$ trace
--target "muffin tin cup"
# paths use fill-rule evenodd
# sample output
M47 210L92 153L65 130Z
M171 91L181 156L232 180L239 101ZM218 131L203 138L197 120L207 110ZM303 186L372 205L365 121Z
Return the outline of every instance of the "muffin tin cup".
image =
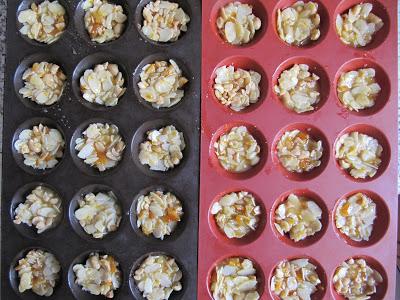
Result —
M61 277L50 299L101 299L84 291L74 283L74 274L68 283L68 268L77 262L81 263L91 252L96 251L113 255L119 262L123 277L122 285L115 293L115 299L130 299L134 297L129 286L129 272L133 263L146 253L163 252L175 257L184 271L183 285L184 290L175 296L184 299L196 294L197 269L199 140L200 124L200 69L201 1L178 1L190 18L187 32L183 33L175 43L154 43L141 36L137 28L137 16L141 17L141 10L149 1L108 0L108 2L121 4L128 18L124 32L118 39L102 44L95 43L90 40L84 25L82 4L83 0L58 0L65 8L69 20L65 31L57 41L50 45L35 42L21 35L18 31L17 13L33 2L38 3L45 0L22 0L7 2L7 58L5 75L2 174L2 196L1 254L3 260L0 285L0 298L10 300L25 299L30 300L42 298L30 292L19 293L16 281L13 288L9 279L10 263L21 250L38 247L47 249L59 259L62 268ZM129 211L135 197L150 187L164 188L177 196L183 205L184 215L173 233L162 241L142 234L140 229L131 226ZM153 59L175 59L188 81L184 88L186 94L180 103L166 110L151 109L142 103L135 93L140 67ZM93 122L109 123L117 126L126 146L121 159L115 167L102 172L86 164L77 155L75 148L76 139ZM181 163L166 173L153 172L137 162L138 151L132 152L132 144L138 146L143 141L147 130L159 128L168 125L173 125L184 134L186 145ZM23 163L23 157L12 148L22 130L41 123L60 130L65 141L64 156L54 168L42 171L26 167ZM78 207L78 200L84 192L114 191L121 208L122 218L117 230L106 235L101 239L94 239L84 231L73 214ZM15 208L36 184L49 185L62 197L63 212L61 220L56 226L38 235L34 228L23 224L17 225L13 223ZM27 99L20 99L19 90L23 86L22 73L35 62L41 60L59 64L66 76L66 84L62 96L56 104L42 107ZM106 107L90 103L82 98L79 81L85 70L107 61L117 64L124 78L125 93L114 107Z
M301 47L286 44L277 34L276 25L277 10L291 6L296 0L263 1L261 9L254 5L253 14L260 16L265 12L265 33L257 32L253 41L246 46L235 47L223 42L216 29L215 21L219 8L228 1L202 1L202 35L204 43L202 50L202 115L200 179L198 299L210 299L209 275L216 262L231 256L254 257L266 276L271 273L279 261L306 256L319 263L326 277L324 292L312 298L320 300L337 299L331 292L332 275L338 265L349 257L366 256L380 263L386 279L381 288L387 292L378 292L376 299L395 299L395 264L397 227L392 221L398 217L397 191L396 187L397 169L394 158L397 154L397 100L394 92L397 87L397 68L392 54L397 42L397 28L396 1L368 0L374 5L373 12L383 19L384 25L367 47L355 48L343 44L336 33L335 21L338 14L363 1L349 0L315 0L319 5L321 35L319 39ZM226 192L241 189L254 193L266 209L265 229L254 239L245 243L235 243L225 239L210 215L210 209L218 197ZM216 68L222 65L237 64L238 59L246 62L245 69L252 61L266 76L261 80L260 87L266 97L238 114L222 106L214 95L213 84ZM382 161L377 174L371 179L357 180L348 175L347 171L340 168L335 157L335 144L341 135L354 130L365 133L378 139L383 148ZM246 125L254 129L256 138L262 136L261 162L247 173L239 174L230 174L221 167L214 152L214 144L222 133L237 125ZM278 233L274 225L274 213L278 204L292 192L308 196L322 208L322 231L297 243ZM350 242L337 231L334 222L334 210L338 200L359 191L367 193L377 204L377 217L370 241L355 244ZM295 64L308 64L311 71L320 77L319 81L321 98L313 111L300 114L286 108L274 90L280 74ZM320 166L310 172L292 173L283 168L277 155L276 146L283 132L295 129L303 130L323 143L323 153ZM372 66L376 71L376 78L382 89L376 100L376 105L370 109L358 112L350 112L340 104L337 94L337 82L342 72ZM261 300L274 299L267 281Z

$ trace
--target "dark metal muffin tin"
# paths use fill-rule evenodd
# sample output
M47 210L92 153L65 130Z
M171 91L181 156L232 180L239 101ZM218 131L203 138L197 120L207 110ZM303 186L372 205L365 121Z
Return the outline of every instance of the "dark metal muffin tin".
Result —
M121 287L115 294L115 299L142 299L130 274L149 253L164 253L175 257L183 273L183 290L172 294L171 299L195 299L197 274L198 181L199 165L200 79L200 44L201 0L177 1L191 18L187 31L176 42L161 44L147 40L139 31L137 22L141 21L141 10L150 0L109 0L122 5L128 17L125 30L120 38L102 45L91 42L83 27L81 1L67 0L58 1L66 8L68 24L60 39L51 45L40 44L21 35L17 18L18 12L28 7L34 0L8 1L6 78L4 101L4 123L3 140L1 236L2 257L1 282L1 298L9 300L18 299L44 299L29 291L22 294L18 292L18 276L13 270L18 261L31 249L44 249L54 254L61 264L60 278L51 299L102 299L81 290L75 283L71 265L84 262L92 251L112 255L119 261L123 280ZM90 120L109 121L118 126L126 146L122 161L112 170L102 173L89 168L77 159L73 139ZM181 102L172 108L156 110L139 98L136 86L140 69L144 64L160 58L164 59L175 58L189 82L185 88L185 95ZM163 241L143 235L136 226L132 204L141 193L148 192L151 188L174 192L184 206L184 217L174 232ZM61 130L65 139L65 148L62 160L56 168L43 172L22 168L22 156L15 152L12 144L21 125L37 125L40 120ZM100 240L94 239L84 233L71 212L77 204L78 193L113 189L117 196L123 212L121 223L117 231ZM184 133L186 147L181 164L165 174L151 171L138 163L137 152L139 144L149 129L155 129L171 124ZM47 233L38 235L33 228L13 223L14 208L38 184L53 188L62 198L63 215L58 224ZM106 108L93 105L84 101L79 93L79 77L86 68L107 61L117 63L124 76L126 91L116 107ZM58 103L47 107L42 107L21 97L17 92L23 83L20 76L33 62L42 60L59 64L67 77L67 85Z

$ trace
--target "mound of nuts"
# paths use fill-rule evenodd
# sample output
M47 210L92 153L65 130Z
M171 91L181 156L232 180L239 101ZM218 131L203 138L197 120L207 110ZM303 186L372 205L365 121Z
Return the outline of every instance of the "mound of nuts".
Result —
M30 8L20 12L18 16L18 22L24 26L18 31L30 39L43 43L51 44L58 40L65 29L66 25L65 17L66 13L64 7L56 1L50 2L52 1L45 0L39 4L33 3L31 4Z
M290 194L285 201L278 206L275 211L275 222L274 224L277 231L282 235L289 233L289 238L296 242L303 240L310 236L314 235L322 229L322 225L321 221L322 211L320 207L313 201L303 196L299 196L294 194Z
M143 22L141 30L144 35L151 40L158 42L172 42L177 40L181 34L181 32L187 32L187 25L190 20L189 16L184 11L177 3L161 0L151 1L144 7L142 15L143 15Z
M73 270L76 277L75 283L81 286L83 291L86 291L94 295L101 295L107 298L114 298L114 291L120 287L122 279L121 276L121 272L119 268L119 264L111 255L101 255L98 253L91 253L84 264L77 264L73 266Z
M38 62L40 63L35 63L23 73L22 78L24 82L24 86L18 91L24 98L28 98L40 105L51 105L58 101L64 91L66 76L58 65L46 62Z
M284 104L287 108L296 112L297 113L302 113L315 110L315 106L320 100L319 84L318 82L320 78L316 74L309 71L310 67L305 64L296 64L281 73L278 80L278 84L274 86L274 90Z
M370 3L360 3L350 8L347 13L341 15L339 14L336 19L336 30L342 42L353 47L363 47L369 44L372 40L374 35L382 28L384 24L381 18L372 13L373 5Z
M175 229L177 225L181 220L183 213L182 205L178 198L173 194L169 192L165 193L161 191L152 191L146 195L142 195L138 198L136 210L137 216L137 227L140 228L145 235L149 235L151 234L156 238L163 240L166 235L170 235Z
M18 272L19 284L18 288L20 293L30 290L40 296L46 296L48 297L52 295L57 281L59 279L60 265L58 261L53 254L39 249L35 249L29 251L24 258L20 259L14 270Z
M133 277L139 290L142 294L143 298L151 300L160 299L168 299L174 291L178 291L182 290L182 283L181 285L182 273L174 259L165 255L150 255L142 262L138 269L136 269Z
M240 68L235 69L235 66L221 66L215 71L216 75L213 86L215 95L220 102L224 105L231 108L232 110L237 112L242 110L250 105L255 103L259 100L260 94L260 89L259 84L261 80L261 75L255 71L251 70L247 71Z
M124 79L122 74L119 69L118 65L107 62L96 65L94 69L86 69L80 80L80 89L83 97L86 101L100 105L107 106L116 106L120 97L125 93L126 89L124 86Z
M294 130L285 132L280 139L277 145L277 154L280 162L284 168L290 172L294 172L299 173L308 172L321 165L321 158L323 153L322 140L317 141L312 138L307 132L296 129Z
M257 300L261 297L257 291L258 285L257 272L253 265L253 262L249 259L237 257L232 257L223 261L216 266L211 279L211 291L214 300L240 299L253 300Z
M337 90L338 96L343 105L350 110L354 110L357 111L368 108L373 107L376 99L381 89L380 85L376 82L375 77L375 69L371 68L363 68L351 71L343 73L340 77L337 86Z
M281 299L291 299L296 300L311 299L311 295L324 287L320 287L321 281L316 271L317 267L308 261L310 260L306 258L301 258L288 261L287 259L280 262L275 269L271 281L271 290Z
M246 126L238 126L230 129L230 131L220 136L218 140L214 144L214 150L219 162L224 169L230 172L240 173L248 170L260 162L260 147L255 139L248 130Z
M78 200L79 208L73 213L86 233L99 240L109 233L117 230L121 220L121 209L117 202L117 199L113 191L106 192L90 193Z
M277 15L277 30L279 35L282 40L289 44L300 46L307 44L311 41L316 41L320 36L320 32L319 28L320 22L320 16L318 13L318 3L312 2L297 1L293 5L282 10L278 8Z
M125 144L116 125L105 123L91 123L82 134L82 137L77 138L75 142L75 148L78 152L77 156L85 161L83 162L97 169L101 172L111 168L115 167L122 158L123 152L125 148Z
M147 141L142 142L140 145L139 160L142 165L148 165L151 170L164 172L177 166L181 161L183 157L182 151L185 149L185 143L183 133L178 131L173 125L169 125L158 129L151 130L147 132Z
M364 179L368 177L373 178L376 174L381 162L381 155L383 151L383 147L379 144L378 140L368 135L355 131L341 135L336 143L335 150L335 156L341 167L349 172L352 177Z
M18 153L22 154L24 158L24 164L35 169L43 170L52 168L56 166L62 157L65 143L61 133L56 129L50 128L42 124L38 124L31 129L26 129L22 130L14 146Z
M224 40L229 43L233 45L240 45L248 43L253 39L256 32L258 30L261 28L261 20L253 14L253 7L248 4L244 4L238 1L236 1L228 4L220 9L218 17L216 23L219 33Z
M173 59L169 59L169 63L166 61L156 61L150 64L145 65L142 69L140 76L141 81L138 84L140 96L154 107L158 109L171 107L180 102L184 95L183 87L188 81L188 79L184 77L181 70L177 64Z
M42 186L37 186L26 197L25 201L19 204L15 210L14 223L19 224L23 223L29 226L34 226L39 234L53 227L61 216L62 210L61 204L62 204L61 199L56 192L49 188Z
M122 6L110 3L106 0L87 0L81 5L85 11L84 19L85 27L90 37L93 42L102 43L114 40L120 37L125 27L125 22L127 19Z
M244 191L232 192L221 197L218 201L214 203L211 209L211 213L214 217L216 222L219 227L225 234L229 238L241 238L247 235L252 231L255 231L258 225L259 220L259 216L261 213L260 208L256 203L254 196L251 193Z
M335 212L335 225L340 231L354 241L360 242L361 241L368 241L371 235L373 229L374 221L377 217L376 212L376 205L372 199L365 194L359 192L346 199L341 199L339 202Z
M337 268L333 277L333 282L335 290L341 295L348 299L370 299L376 292L378 285L383 282L383 278L379 272L370 267L364 259L355 259L351 258L343 263Z

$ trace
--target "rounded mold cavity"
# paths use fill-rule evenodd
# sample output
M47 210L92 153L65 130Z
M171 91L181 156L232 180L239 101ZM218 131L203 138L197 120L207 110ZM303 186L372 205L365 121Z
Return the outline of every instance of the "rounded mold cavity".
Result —
M213 281L216 280L215 275L216 277L215 271L216 267L220 264L224 262L226 260L231 258L235 258L240 257L238 258L248 259L252 261L254 269L256 270L256 276L258 284L257 285L257 291L260 297L261 300L266 289L266 282L265 275L263 271L263 270L259 264L254 258L247 255L243 255L237 254L239 255L226 255L222 257L212 264L210 268L207 273L207 280L206 278L207 289L210 299L214 299L212 293L211 286Z
M347 261L352 258L355 259L364 259L370 267L379 272L383 279L383 282L377 285L377 289L376 293L370 296L370 300L379 300L384 299L387 291L388 285L388 279L387 274L383 266L375 259L369 256L361 255L356 255L348 258L343 261ZM346 300L346 298L339 294L336 290L333 283L333 278L336 270L342 262L340 262L333 271L330 280L330 286L332 299L337 300Z
M211 13L209 20L211 29L221 44L225 45L229 47L240 48L250 47L255 45L262 39L265 34L267 30L268 24L268 17L265 6L262 1L256 0L246 0L240 2L243 4L250 4L253 8L253 14L261 20L261 28L255 32L255 34L252 40L245 44L237 45L233 45L224 40L223 36L219 32L216 22L219 16L220 10L227 5L234 2L230 0L218 0L212 8Z
M390 221L390 213L388 208L384 200L377 194L369 190L357 190L348 193L342 196L336 203L332 212L332 225L334 229L336 235L347 244L353 247L358 247L363 248L371 246L379 242L385 235L388 229ZM373 200L376 205L376 219L374 220L373 229L370 237L368 241L355 241L340 231L336 226L335 220L336 218L336 211L340 201L346 199L358 193L362 193L366 195Z
M69 207L68 213L69 217L69 221L74 231L82 238L90 242L102 242L109 241L116 237L119 231L124 224L125 220L124 215L124 208L122 204L123 202L120 194L114 189L106 185L102 184L91 184L80 189L73 197L70 202ZM121 212L121 220L117 230L108 233L102 238L95 238L91 235L85 232L85 231L75 216L75 212L79 207L79 200L81 200L88 194L92 193L96 194L100 192L104 192L106 193L112 191L115 195L117 200L116 202L120 208Z
M67 93L66 89L68 85L68 79L65 80L64 90L59 99L54 103L50 105L40 105L28 98L24 98L18 91L25 86L24 81L22 77L24 73L27 69L31 68L34 63L47 62L57 64L66 76L68 77L63 68L61 60L49 53L37 53L24 58L18 66L15 72L13 80L14 85L15 93L25 106L31 109L38 110L46 110L51 107L53 107L57 105L63 101L63 96Z
M371 0L362 1L358 0L342 0L337 6L334 12L332 21L332 26L339 43L347 47L361 51L368 51L376 48L380 46L386 39L388 35L391 25L391 21L387 12L387 9L381 1ZM363 47L354 48L351 45L347 45L342 42L337 32L336 27L336 19L339 14L341 15L348 12L349 9L356 5L361 3L371 3L373 6L372 12L376 15L381 18L384 24L382 28L377 32L374 35L370 43Z
M17 253L17 254L12 260L9 268L8 277L11 287L19 298L24 300L41 299L45 298L34 293L31 289L26 291L22 293L19 292L19 282L20 282L19 278L18 273L15 268L18 264L19 260L24 258L28 253L29 251L34 250L41 250L53 254L56 258L59 263L60 263L61 269L58 273L59 277L54 288L53 294L52 294L51 298L56 298L60 297L59 292L59 286L63 279L63 272L62 265L58 257L52 251L40 246L34 247L29 247L22 250Z
M15 160L18 166L22 169L29 174L34 175L46 175L56 170L63 162L65 158L67 149L67 141L64 132L58 124L53 120L46 117L34 117L36 118L29 119L22 123L16 130L13 136L11 147L12 147L12 153ZM41 169L35 169L31 167L24 164L24 156L17 151L14 146L15 143L18 139L21 132L26 129L31 129L35 126L40 124L44 124L42 125L47 126L50 128L57 129L61 134L65 143L63 151L63 156L59 159L57 164L52 168L48 168L43 170Z
M168 186L164 184L155 184L142 189L134 198L130 207L129 216L131 225L136 234L145 240L146 242L155 244L158 243L175 242L186 228L187 221L189 217L190 212L183 198L178 195L173 189ZM137 215L136 211L138 200L141 196L145 196L153 191L161 191L165 193L169 192L175 195L181 203L183 211L183 214L174 231L169 235L164 236L163 240L156 238L152 235L145 235L141 229L137 225Z
M369 182L378 178L383 174L388 166L391 159L391 152L390 145L387 138L383 132L376 128L370 125L364 124L355 124L346 128L339 133L337 137L333 146L333 158L335 161L337 167L345 177L355 182L361 183L364 182ZM378 143L383 147L383 151L380 157L382 161L378 169L376 174L372 177L362 178L355 178L351 176L349 172L341 167L336 157L336 145L340 137L345 134L349 134L352 132L357 132L368 135L378 140Z
M190 154L190 138L188 134L183 130L184 127L179 122L174 119L167 118L165 119L156 119L144 122L141 126L137 128L132 140L131 147L131 155L134 162L137 168L144 174L150 177L162 179L169 178L172 176L174 176L183 169L187 161ZM169 125L173 125L178 131L183 133L184 140L186 147L182 150L183 156L179 164L174 166L173 168L166 171L152 171L148 165L144 165L140 162L139 157L140 147L141 143L147 141L147 132L153 130L158 130Z
M14 195L11 201L10 212L10 217L13 222L15 215L15 211L18 206L26 201L26 198L36 187L41 186L50 189L56 193L60 197L61 201L61 211L58 217L56 218L52 227L39 234L36 229L34 225L30 226L24 223L16 224L12 222L14 226L20 234L26 237L33 239L44 239L48 238L53 234L57 227L61 222L63 218L64 212L64 200L57 191L54 187L46 183L40 182L33 182L25 185L19 188Z
M126 159L127 148L127 142L126 135L122 131L120 125L110 120L102 119L98 118L94 118L85 121L78 126L75 130L71 139L70 144L70 151L72 159L77 168L82 172L87 175L100 177L101 176L107 176L112 174L120 169ZM113 167L101 172L94 166L93 167L85 163L84 160L78 157L78 152L75 148L76 142L77 139L83 137L83 133L92 123L112 124L118 126L119 134L125 144L125 148L122 154L121 160Z
M330 156L330 147L327 139L323 132L316 127L310 124L300 123L293 123L281 129L276 135L271 148L271 153L273 160L274 164L285 177L291 180L296 181L304 181L311 180L317 177L323 173L328 164ZM282 164L279 158L278 153L277 146L279 142L282 137L286 132L296 130L296 129L306 133L310 135L310 137L316 141L322 141L322 145L323 151L320 161L321 162L320 166L316 167L311 170L307 172L300 173L288 171Z
M389 78L387 74L382 67L375 62L369 59L363 58L357 58L349 61L342 65L338 71L335 76L334 83L334 89L337 101L340 107L342 107L345 111L355 115L362 116L369 116L379 112L385 106L389 99L391 92L391 87ZM340 100L337 92L338 82L342 74L347 72L354 71L358 70L364 68L373 68L376 72L375 79L381 88L381 90L375 100L375 106L358 111L350 110L342 104Z
M134 297L139 300L145 300L145 299L140 291L137 286L134 277L135 271L137 270L147 257L151 256L164 255L175 259L175 261L179 268L182 273L182 278L180 281L182 285L182 290L178 291L173 291L169 299L176 300L185 299L186 289L188 281L189 283L190 276L184 266L178 258L165 252L159 251L153 251L155 252L150 252L143 255L136 260L133 264L130 271L129 278L129 284L130 290Z
M322 238L326 231L329 225L329 212L327 207L323 199L319 195L314 192L307 189L295 189L286 192L280 195L274 203L271 209L270 214L270 223L272 230L274 234L277 238L288 246L302 248L310 246L318 242ZM309 236L304 239L297 242L294 241L290 238L289 233L282 235L279 233L275 227L275 212L279 205L285 202L290 194L295 194L296 196L300 196L308 198L308 200L314 201L320 208L322 211L322 215L320 221L322 225L322 229L318 232L311 236Z
M20 29L24 26L18 21L18 17L21 12L25 10L30 9L32 4L34 3L38 5L43 2L45 1L43 0L22 0L17 9L16 16L16 26L17 34L27 42L32 45L35 46L41 46L43 47L50 46L59 42L62 40L64 35L69 28L70 26L68 10L69 12L69 5L67 0L58 0L59 4L60 4L64 7L65 11L65 15L64 15L66 26L63 33L59 36L58 40L57 40L51 44L48 44L31 39L27 36L20 33Z
M304 44L300 46L289 44L280 38L277 28L277 14L279 9L282 11L287 8L291 6L297 2L297 0L279 0L274 9L272 15L272 22L275 34L278 40L288 46L303 49L308 48L312 48L318 45L323 42L329 30L330 22L330 17L328 11L322 1L317 0L309 1L305 1L305 3L309 2L313 2L318 4L318 10L317 12L320 16L320 25L319 23L320 36L317 40L313 41L311 40Z
M132 15L130 10L129 5L127 0L108 0L108 3L122 6L124 14L128 17L124 24L124 28L120 36L113 40L102 43L99 43L91 40L90 36L86 28L84 19L86 12L83 8L83 5L86 0L81 0L78 4L75 11L74 16L74 21L76 30L83 40L94 47L99 46L107 46L112 45L117 42L118 42L124 38L125 33L129 31L131 25L131 21Z
M124 276L123 269L121 265L121 260L115 255L107 251L99 250L88 250L75 257L68 269L68 284L71 291L75 298L75 299L86 300L95 300L104 299L107 297L98 295L94 295L87 291L83 290L81 285L80 285L75 282L76 278L73 268L76 264L81 264L85 265L86 261L90 255L90 254L95 253L99 253L99 255L105 255L112 256L119 264L118 268L120 272L121 276L121 286L116 290L114 290L114 295L113 299L122 299L120 292L124 287L125 283L124 280Z
M129 78L128 74L125 68L126 62L121 61L121 59L114 56L110 54L102 52L96 52L98 53L91 54L82 59L75 68L72 77L72 89L75 96L81 104L90 109L96 111L108 111L114 108L114 109L120 105L120 101L126 101L126 96L127 90L119 99L117 105L111 107L94 103L91 103L84 99L80 87L80 79L84 74L85 71L89 69L94 69L96 65L101 64L108 62L113 64L117 64L120 72L121 72L124 79L124 87L128 89L129 82L128 78Z
M230 113L244 113L251 112L258 108L263 102L267 98L268 90L268 78L262 66L258 63L252 59L248 58L244 56L232 56L227 58L226 58L217 65L213 71L212 75L209 82L209 91L218 107L222 108L225 112ZM223 66L232 66L236 69L240 68L247 71L255 71L261 75L261 80L259 84L260 91L260 95L259 100L255 103L249 105L249 106L238 112L234 111L229 107L222 104L219 99L215 96L214 87L216 75L216 70Z
M298 57L293 57L286 60L279 65L273 75L272 80L272 91L274 86L278 84L278 80L282 72L291 68L296 64L305 64L309 66L309 72L316 74L320 78L318 81L319 84L320 98L319 102L314 106L314 110L302 113L298 113L286 107L282 102L279 96L273 91L274 98L288 111L295 115L305 115L313 113L319 110L326 102L329 97L330 89L330 82L329 77L323 66L318 63L312 59L307 57L297 56Z
M134 24L139 34L144 41L160 47L165 47L173 45L176 43L185 43L181 41L183 40L184 42L192 29L192 23L191 25L192 19L187 23L187 31L185 32L181 31L180 35L176 41L168 42L160 42L149 39L146 35L144 35L141 29L143 24L143 19L144 19L142 14L144 7L148 4L154 0L140 0L136 7L133 20ZM184 11L189 17L191 19L193 15L189 2L184 0L173 0L169 2L177 3Z
M133 86L135 95L139 102L147 108L159 112L165 112L173 110L180 106L183 102L187 101L188 95L191 90L191 83L193 76L189 68L185 64L185 63L178 58L171 56L166 53L158 53L147 56L143 59L136 68L133 74ZM154 108L151 104L141 97L139 88L137 84L141 81L140 77L143 67L156 61L166 61L169 63L171 59L175 61L181 70L183 76L189 80L183 87L184 93L185 93L182 99L176 104L170 107L166 107Z
M316 300L323 299L325 295L328 283L327 278L326 272L324 270L322 266L318 261L311 257L306 255L302 255L300 256L290 257L290 258L279 261L272 269L269 275L268 284L268 288L272 299L277 300L282 299L272 291L271 286L272 277L274 276L274 273L280 262L285 261L290 261L298 259L308 259L310 263L316 266L316 272L321 282L317 287L317 291L312 294L311 296L311 300Z
M209 161L216 171L222 175L232 179L236 179L241 180L250 178L254 176L260 172L264 166L267 160L268 153L268 149L267 142L265 138L259 129L255 126L247 123L239 122L232 122L221 126L213 135L210 143L209 150ZM232 172L225 170L219 161L214 149L214 144L219 141L219 139L222 135L227 134L233 127L237 127L239 126L245 126L250 134L256 139L257 143L260 147L260 161L256 165L251 167L249 170L242 172Z
M249 244L255 241L260 237L264 230L267 222L267 213L263 202L260 197L253 192L246 190L248 189L234 188L236 189L231 189L225 192L219 193L213 200L209 208L208 215L208 220L209 226L212 232L217 239L222 242L228 244L235 246L240 246ZM246 191L253 195L256 201L256 205L260 207L261 214L259 215L259 219L258 224L256 230L250 232L242 238L228 238L226 235L218 225L215 219L215 216L211 213L211 209L214 203L218 202L222 197L228 194L235 192L239 192L241 191Z

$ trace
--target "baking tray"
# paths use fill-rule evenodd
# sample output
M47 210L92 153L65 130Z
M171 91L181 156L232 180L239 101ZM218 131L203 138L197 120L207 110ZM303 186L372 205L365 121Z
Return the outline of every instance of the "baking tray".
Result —
M202 48L202 104L199 239L198 299L210 299L209 283L214 266L226 257L235 256L248 257L254 260L259 271L261 299L276 299L270 290L270 280L274 268L280 260L306 256L319 266L324 292L314 295L313 299L343 299L333 290L332 279L336 267L343 261L354 256L363 257L384 276L384 283L379 286L378 293L370 299L395 299L397 219L397 89L397 1L324 0L318 1L321 18L321 38L316 42L302 48L287 45L279 39L276 30L276 13L278 8L284 8L296 2L291 0L272 1L250 0L240 1L253 5L255 14L262 19L262 29L256 33L255 40L246 46L234 47L223 42L216 29L215 22L219 9L231 1L225 0L214 1L204 0L202 9L203 13L202 34L204 42ZM212 203L226 192L248 190L255 195L264 211L264 226L259 226L256 232L244 240L235 241L229 240L222 235L209 212ZM324 230L311 239L295 244L279 236L273 227L272 215L277 204L292 191L313 197L322 206ZM334 157L334 144L337 137L352 128L376 137L385 148L381 170L372 181L353 180L339 168ZM366 191L377 200L378 214L371 242L357 246L344 240L334 229L332 212L338 199L355 191ZM262 70L261 95L259 103L240 113L235 113L222 106L214 96L212 87L215 67L231 64L246 69ZM309 128L325 142L323 164L306 176L295 176L284 171L279 165L274 146L283 131L300 127L304 129ZM321 77L321 101L315 112L299 115L286 109L274 93L272 89L281 71L296 63L307 63L315 73ZM241 175L231 176L220 167L213 151L213 143L221 133L238 124L246 124L261 145L261 162L251 171ZM335 92L338 75L349 67L358 68L364 65L378 67L378 78L383 88L377 107L362 113L349 113L340 106ZM385 24L372 43L365 48L355 49L344 45L337 36L334 25L337 14L360 2L373 2L375 12L382 18Z
M4 100L3 163L1 228L2 236L1 299L40 299L31 292L20 294L14 291L18 284L15 274L9 270L29 248L44 248L53 253L59 260L62 268L61 277L51 299L86 299L98 299L75 286L70 267L73 263L83 262L88 254L95 250L113 255L119 262L123 277L122 286L116 292L115 299L142 299L135 287L130 288L130 272L146 255L155 252L166 253L176 258L183 271L183 291L173 293L172 299L190 299L196 294L197 284L198 179L199 165L200 79L200 41L201 7L200 1L176 0L191 18L188 30L177 42L162 44L147 41L136 28L141 19L141 10L150 0L121 0L111 1L122 5L128 16L127 27L119 39L100 46L90 41L83 27L81 1L58 0L67 10L68 26L59 40L50 46L32 42L19 34L16 22L17 12L29 6L32 0L19 1L8 1L6 76ZM140 193L147 192L153 186L174 192L182 202L184 209L184 217L174 233L163 241L146 237L136 228L132 228L130 211L132 203ZM118 126L126 144L123 158L115 169L100 175L77 160L71 141L82 128L94 120L108 120ZM138 98L136 87L140 70L139 66L160 58L175 58L189 80L183 100L173 108L158 111L149 107ZM59 127L65 138L66 145L62 162L51 172L28 172L20 167L22 162L21 157L13 154L12 143L15 133L23 127L40 122ZM119 229L99 241L88 237L70 216L79 195L88 191L99 191L110 188L115 192L122 207L123 215ZM39 236L22 225L14 225L12 221L12 210L32 187L34 182L52 186L63 199L63 217L59 225L48 233ZM147 130L155 128L171 123L183 132L187 146L181 164L171 171L163 174L148 171L137 162L137 147L144 137ZM67 85L59 103L43 109L28 101L22 101L17 92L22 83L20 77L23 71L35 61L42 59L58 63L67 76ZM124 74L127 90L117 106L112 108L95 107L82 99L79 93L78 79L85 69L106 60L117 63Z

